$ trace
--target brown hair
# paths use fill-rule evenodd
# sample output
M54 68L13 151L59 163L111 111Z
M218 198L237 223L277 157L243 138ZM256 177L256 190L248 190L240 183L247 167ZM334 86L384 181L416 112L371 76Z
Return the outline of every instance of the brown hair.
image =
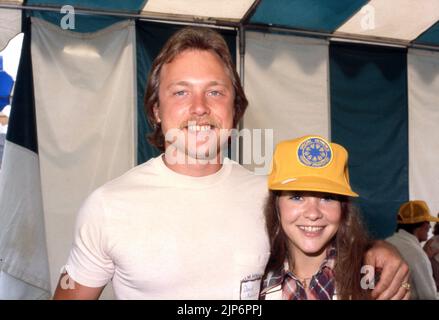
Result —
M241 85L239 77L234 66L230 52L224 39L219 33L211 29L195 27L187 27L178 31L170 38L154 61L148 79L144 101L145 109L148 120L153 127L153 133L148 137L148 141L162 151L164 150L164 136L160 124L156 121L153 110L154 106L159 105L159 97L160 73L164 64L169 63L178 55L187 50L194 50L211 51L217 55L222 61L231 79L235 94L234 101L234 112L233 125L236 126L243 115L248 104L248 102Z
M439 235L439 222L436 222L433 228L433 235Z
M356 300L363 299L369 299L370 295L369 291L361 288L361 268L363 265L364 254L370 247L371 242L360 219L358 211L350 201L348 197L341 196L336 198L341 201L341 222L334 239L337 255L334 270L335 279L337 294L338 298L342 300L352 299ZM265 274L271 271L279 270L288 256L287 237L282 228L277 209L277 202L280 195L280 191L270 191L265 207L265 212L266 226L268 233L271 249L271 253Z

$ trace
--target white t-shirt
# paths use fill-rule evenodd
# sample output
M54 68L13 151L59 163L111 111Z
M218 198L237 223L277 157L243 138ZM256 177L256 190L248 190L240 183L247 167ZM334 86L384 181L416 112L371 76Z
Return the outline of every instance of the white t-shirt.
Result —
M77 282L88 287L100 287L112 280L116 299L257 299L262 275L269 256L269 246L263 215L263 207L267 194L266 177L254 175L232 160L225 158L223 167L215 174L204 177L191 177L179 174L167 168L160 156L134 168L125 174L96 190L86 201L80 210L77 222L74 245L66 265L67 273Z
M430 300L436 300L436 286L433 277L431 264L418 239L413 235L402 229L400 230L385 240L393 244L398 249L402 256L409 266L411 281L411 299Z

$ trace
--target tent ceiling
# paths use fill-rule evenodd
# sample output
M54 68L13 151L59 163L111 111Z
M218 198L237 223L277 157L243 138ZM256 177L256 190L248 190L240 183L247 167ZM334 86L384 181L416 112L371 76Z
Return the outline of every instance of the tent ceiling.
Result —
M335 36L344 34L362 36L393 39L405 42L409 42L415 39L439 20L439 0L372 0L366 5L339 28L335 31Z
M415 43L423 44L428 45L439 45L439 23L438 21L435 25L428 30L415 40Z
M23 4L23 0L0 0L0 4L4 4L8 5L6 4L15 5L21 5Z
M23 0L4 0L0 1L0 3L9 4L7 3L12 4L19 4L19 5L23 4Z
M67 0L28 0L24 3L27 5L34 6L45 6L60 7L64 5L70 5L78 9L90 9L99 10L120 12L125 13L130 13L134 14L139 12L140 8L145 4L145 0L132 0L128 1L112 0Z
M220 1L216 0L192 0L189 5L187 0L169 0L165 1L161 0L148 0L141 12L142 15L153 16L177 16L192 20L196 19L204 21L215 20L219 20L237 22L241 20L250 9L256 0L224 0Z
M338 0L334 1L322 0L262 0L250 20L251 23L296 29L328 32L332 32L359 10L363 5L367 3L367 0Z
M107 0L26 0L23 7L38 10L58 11L61 6L68 4L76 8L78 13L118 16L122 18L138 18L176 22L186 22L190 24L203 24L238 27L238 23L243 23L248 27L255 27L274 31L278 28L307 36L313 35L330 39L339 38L349 41L363 41L385 45L423 46L435 50L439 47L439 25L435 25L439 20L439 0L326 0L133 0L129 1ZM0 45L4 45L5 39L10 36L8 29L14 25L1 17L0 24ZM20 8L24 1L16 0L0 0L0 10L13 6Z
M173 21L177 20L214 23L220 22L229 23L239 23L259 0L153 0L133 0L129 1L111 0L68 0L28 0L23 3L27 6L53 9L62 7L64 5L70 5L79 10L92 10L104 12L109 12L112 14L130 14L134 16L140 15L146 18L155 18L169 20ZM0 0L0 5L13 3L17 4L17 1Z

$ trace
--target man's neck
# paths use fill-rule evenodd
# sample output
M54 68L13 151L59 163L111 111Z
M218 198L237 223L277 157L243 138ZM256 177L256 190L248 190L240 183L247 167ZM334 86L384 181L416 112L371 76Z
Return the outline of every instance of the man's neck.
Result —
M209 161L203 160L189 159L192 161L186 161L188 160L187 156L185 163L174 163L167 161L166 156L166 152L163 156L163 160L166 166L170 169L177 173L188 176L197 177L202 177L214 174L220 170L222 166L222 164L219 159L219 157L212 163Z

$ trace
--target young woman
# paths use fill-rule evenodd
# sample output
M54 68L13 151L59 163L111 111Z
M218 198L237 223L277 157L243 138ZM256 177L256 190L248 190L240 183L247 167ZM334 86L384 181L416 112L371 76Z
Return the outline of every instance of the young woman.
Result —
M347 151L340 145L327 142L324 138L317 136L307 136L298 139L281 142L277 146L273 157L272 170L268 180L270 192L265 209L266 221L271 247L271 253L261 291L261 299L278 299L291 300L314 299L368 299L370 292L369 288L371 274L367 274L366 268L362 270L364 253L370 246L370 241L349 198L359 196L350 188L347 164L348 156ZM369 281L363 281L368 275Z

